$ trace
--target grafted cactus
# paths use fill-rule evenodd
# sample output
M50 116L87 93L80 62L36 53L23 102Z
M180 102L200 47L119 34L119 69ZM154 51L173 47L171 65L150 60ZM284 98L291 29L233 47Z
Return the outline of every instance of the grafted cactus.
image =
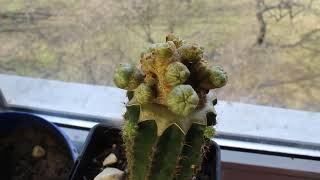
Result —
M129 180L167 180L171 179L180 180L191 179L195 174L202 160L201 150L205 141L205 137L209 138L214 135L214 129L216 113L214 107L216 99L210 90L224 86L227 81L227 75L220 67L216 66L210 67L204 59L203 53L204 49L198 45L186 42L171 34L166 36L166 43L161 43L153 44L142 53L140 61L141 66L141 70L133 65L123 64L119 66L115 73L114 80L115 84L120 88L128 90L128 97L127 110L125 114L125 123L123 127L123 137L126 147L126 152L128 164Z

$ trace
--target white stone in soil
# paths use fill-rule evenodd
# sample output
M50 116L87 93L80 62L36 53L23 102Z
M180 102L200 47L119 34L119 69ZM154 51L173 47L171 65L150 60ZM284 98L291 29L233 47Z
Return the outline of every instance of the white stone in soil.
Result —
M103 162L103 166L106 166L116 163L118 160L115 154L114 153L110 153L104 160Z
M33 147L32 152L32 157L36 158L40 158L44 156L45 156L46 152L44 148L42 146L38 145L37 145Z
M95 177L94 180L122 180L123 176L124 176L124 172L116 168L105 168L102 172Z

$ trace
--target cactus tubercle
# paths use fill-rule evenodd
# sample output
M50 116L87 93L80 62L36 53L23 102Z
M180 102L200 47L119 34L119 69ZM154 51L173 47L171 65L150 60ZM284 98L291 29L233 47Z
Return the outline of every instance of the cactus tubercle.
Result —
M147 85L143 83L141 84L135 89L134 94L132 101L136 101L139 104L144 104L151 103L153 98L153 92L151 88Z
M194 90L190 85L179 85L175 87L174 87L167 97L168 108L174 113L178 115L185 116L186 116L196 109L197 106L199 102L199 98L197 94Z
M114 75L114 83L115 83L117 87L128 90L132 90L136 88L143 80L143 76L140 70L139 70L132 65L128 64L120 64L116 71Z
M172 63L168 66L164 75L165 81L168 84L172 86L178 85L183 83L189 78L190 74L190 72L186 66L182 63L178 62L173 62L175 63Z

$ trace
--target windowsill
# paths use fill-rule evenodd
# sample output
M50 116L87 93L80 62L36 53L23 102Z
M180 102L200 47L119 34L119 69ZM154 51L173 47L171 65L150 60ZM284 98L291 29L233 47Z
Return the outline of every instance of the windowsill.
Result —
M297 157L309 159L320 159L320 133L318 130L320 127L320 113L293 110L233 102L219 101L216 107L218 115L218 123L217 127L218 135L215 139L219 145L226 149L257 152L262 152L266 154L278 154L289 157ZM66 126L81 127L85 129L92 127L98 122L108 121L120 126L122 122L122 115L125 109L124 104L126 100L125 91L111 87L64 82L7 75L0 75L0 81L2 93L6 100L5 107L14 110L31 111L46 118L51 121Z

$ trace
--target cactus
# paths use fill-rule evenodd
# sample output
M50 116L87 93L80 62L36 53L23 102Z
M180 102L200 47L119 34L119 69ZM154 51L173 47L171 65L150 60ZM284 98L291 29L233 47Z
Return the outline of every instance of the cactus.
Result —
M201 151L206 138L211 138L215 132L213 128L215 121L216 114L214 108L216 100L211 90L225 85L227 81L227 75L220 67L216 66L210 67L204 59L203 53L204 49L196 44L189 43L172 34L166 36L166 43L161 43L153 44L142 52L140 62L141 66L141 70L133 65L123 64L118 67L115 74L114 79L115 84L120 88L127 90L127 95L129 100L126 106L127 110L124 116L125 120L122 133L126 148L126 153L128 165L128 180L158 180L171 179L180 180L191 179L200 166L202 156Z

